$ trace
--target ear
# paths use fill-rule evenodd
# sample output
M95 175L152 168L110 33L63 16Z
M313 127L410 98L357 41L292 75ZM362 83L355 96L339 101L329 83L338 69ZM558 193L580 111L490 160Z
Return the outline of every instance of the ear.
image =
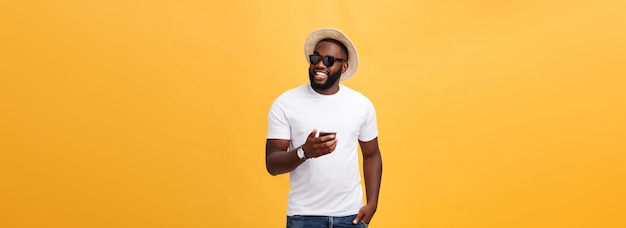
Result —
M342 67L342 71L340 72L344 73L346 73L344 72L348 69L349 65L348 62L343 62Z

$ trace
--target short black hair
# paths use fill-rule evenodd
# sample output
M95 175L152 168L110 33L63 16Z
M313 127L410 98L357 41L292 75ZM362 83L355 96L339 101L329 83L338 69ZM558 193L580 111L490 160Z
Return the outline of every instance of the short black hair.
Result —
M336 44L340 46L341 49L345 52L346 56L346 60L349 59L349 54L347 49L345 45L341 42L337 40L330 38L327 38L320 40L318 43L326 41L327 42L331 42Z

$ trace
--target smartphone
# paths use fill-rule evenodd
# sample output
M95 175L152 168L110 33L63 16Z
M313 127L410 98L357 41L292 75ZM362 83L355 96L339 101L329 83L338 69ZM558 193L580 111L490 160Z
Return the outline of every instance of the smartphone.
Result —
M336 138L336 132L328 132L320 131L319 133L319 137L330 135L335 135Z

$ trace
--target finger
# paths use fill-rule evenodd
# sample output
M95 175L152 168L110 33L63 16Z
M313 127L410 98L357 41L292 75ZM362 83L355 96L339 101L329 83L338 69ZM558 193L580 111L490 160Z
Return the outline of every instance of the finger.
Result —
M318 148L320 153L324 154L328 154L332 152L333 150L332 142L328 141L326 142L320 142L316 148Z
M332 139L334 140L330 140L326 142L325 141L325 145L329 148L333 149L333 151L336 146L338 141L337 139Z
M333 134L329 135L328 135L320 137L321 141L324 142L331 141L329 140L335 139L335 135Z
M335 147L337 145L338 141L338 139L333 139L327 142L329 143L327 145L330 147Z
M372 215L366 215L368 216L363 216L361 220L366 224L369 224L372 218Z
M362 219L364 215L362 211L359 211L359 212L353 221L353 224L358 224L359 220L360 222L361 220Z

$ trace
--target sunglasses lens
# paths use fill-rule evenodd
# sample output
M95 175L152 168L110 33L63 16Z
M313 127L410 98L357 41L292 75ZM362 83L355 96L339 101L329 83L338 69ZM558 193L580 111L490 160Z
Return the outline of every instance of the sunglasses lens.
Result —
M325 56L324 58L323 56L323 61L325 66L329 67L334 65L335 58L330 56Z
M318 55L309 55L311 65L312 64L318 64L322 59L322 57Z

